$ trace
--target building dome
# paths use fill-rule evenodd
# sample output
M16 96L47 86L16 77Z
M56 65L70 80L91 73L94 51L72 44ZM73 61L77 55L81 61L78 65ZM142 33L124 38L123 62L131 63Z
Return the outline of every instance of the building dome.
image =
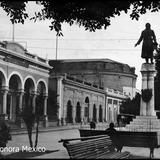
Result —
M135 73L135 67L130 67L129 65L108 59L69 59L65 60L50 60L49 63L53 67L52 74L56 73L61 74L67 73L68 74L82 80L91 82L92 83L101 86L105 88L111 88L116 90L123 91L123 87L130 87L135 88L137 75Z

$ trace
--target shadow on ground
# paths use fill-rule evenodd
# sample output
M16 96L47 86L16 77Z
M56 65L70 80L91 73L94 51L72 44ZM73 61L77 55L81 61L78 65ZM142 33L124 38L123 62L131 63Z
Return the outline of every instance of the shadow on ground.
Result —
M20 158L21 160L21 158L25 159L26 158L30 158L40 156L45 154L54 153L52 152L57 152L60 150L47 150L44 152L28 152L24 151L26 152L22 151L14 153L12 153L8 155L1 157L0 158L1 159L16 159Z
M134 155L132 153L130 159L150 159L149 155L148 157L146 156L144 156ZM155 159L154 157L153 159Z

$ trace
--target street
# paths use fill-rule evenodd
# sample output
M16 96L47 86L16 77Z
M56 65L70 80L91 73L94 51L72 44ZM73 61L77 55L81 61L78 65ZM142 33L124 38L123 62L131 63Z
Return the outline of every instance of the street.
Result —
M46 149L49 152L42 153L38 153L40 154L35 153L35 156L32 152L32 156L28 154L29 159L30 158L50 158L55 159L59 158L64 159L69 159L68 153L67 152L63 146L62 143L58 143L58 141L62 138L75 138L80 137L78 129L72 129L70 130L54 131L39 133L39 139L38 146L42 148L42 147ZM28 136L27 134L23 134L21 135L14 135L12 136L12 140L8 142L7 147L14 148L16 147L22 150L22 145L23 147L23 148L27 146L29 147L29 143ZM130 147L124 147L122 151L129 151L130 153L140 157L141 158L145 158L149 157L149 150L148 148ZM16 158L24 158L24 155L23 153L22 155L23 157L20 157L20 153L19 155L14 151L13 153L9 152L1 153L5 155L9 155L13 158L18 157ZM160 158L160 147L159 149L155 149L154 154L155 154L155 158ZM33 134L33 141L34 143L35 135L35 134ZM27 156L25 157L26 159L27 157Z

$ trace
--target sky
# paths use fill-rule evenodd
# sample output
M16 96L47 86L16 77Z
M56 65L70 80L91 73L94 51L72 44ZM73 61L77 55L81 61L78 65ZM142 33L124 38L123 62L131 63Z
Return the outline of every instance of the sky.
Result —
M141 51L142 43L136 47L134 47L135 44L140 37L141 31L145 29L145 23L149 22L156 35L158 45L160 40L160 20L159 22L160 12L152 13L148 11L145 15L141 15L138 21L136 20L132 20L129 16L130 12L126 14L122 12L121 15L111 19L111 25L106 28L108 29L97 30L94 32L86 31L83 27L79 27L78 25L69 26L68 24L63 24L62 27L63 36L58 38L57 53L56 50L56 33L53 29L51 32L49 26L51 21L47 20L43 21L38 21L34 23L34 21L26 20L24 24L16 24L14 28L14 40L19 43L23 45L31 54L35 54L43 58L52 59L71 59L87 59L102 58L106 58L120 62L136 68L135 73L138 77L137 78L136 88L141 90L141 74L140 72L142 63L146 62L141 57ZM0 28L0 41L8 40L9 41L13 39L13 26L10 21L6 13L0 8L0 21L1 19ZM33 15L34 11L40 10L34 2L29 2L27 6L27 11L29 15Z

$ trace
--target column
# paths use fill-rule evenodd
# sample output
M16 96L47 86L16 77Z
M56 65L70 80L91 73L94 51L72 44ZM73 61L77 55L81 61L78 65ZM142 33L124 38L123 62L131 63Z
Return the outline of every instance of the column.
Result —
M3 105L2 114L4 115L4 119L7 119L7 98L8 90L4 89L3 91L2 89L3 99Z
M72 120L73 124L75 124L76 120L75 122L76 114L76 108L75 103L73 103L72 108L72 114L73 122Z
M10 98L10 113L9 118L11 121L12 117L12 108L13 104L12 106L13 99L12 95L13 97L12 93L13 94L11 91Z
M62 83L63 77L59 76L61 77L57 77L57 95L60 95L58 96L57 97L57 103L59 104L58 113L58 125L61 125L61 121L63 112L63 81Z
M19 100L18 105L19 109L19 113L21 113L23 109L23 102L24 90L20 90L19 93ZM21 117L18 116L20 115L16 115L16 123L22 128L26 127L25 126L23 122Z
M146 89L147 87L147 76L146 72L143 71L143 68L141 68L142 80L142 89ZM145 116L146 115L146 111L147 107L146 109L147 105L146 104L142 99L141 97L140 108L140 114L141 116ZM142 67L143 67L143 66L142 65Z
M19 105L19 110L22 111L23 99L24 91L23 90L19 92L19 104L18 107Z
M96 105L96 121L98 124L99 120L99 105Z
M43 112L44 120L44 127L48 127L48 122L47 109L47 97L48 99L47 93L44 97L44 114Z
M72 122L74 125L76 123L75 118L76 120L76 108L77 110L76 106L77 108L76 99L76 90L74 90L73 93L72 108L72 119L73 117Z
M156 116L156 113L154 109L155 104L154 101L154 82L155 70L151 71L150 72L149 77L148 88L151 88L152 90L152 96L150 102L149 100L148 106L147 115L152 116Z
M150 101L146 103L146 101L145 103L141 97L140 115L144 116L148 115L146 116L155 116L156 114L155 110L154 109L154 77L156 72L155 69L155 65L153 64L149 64L143 63L141 68L142 78L142 89L152 89L152 97Z
M81 110L81 124L85 123L84 122L84 105L86 104L82 103Z

